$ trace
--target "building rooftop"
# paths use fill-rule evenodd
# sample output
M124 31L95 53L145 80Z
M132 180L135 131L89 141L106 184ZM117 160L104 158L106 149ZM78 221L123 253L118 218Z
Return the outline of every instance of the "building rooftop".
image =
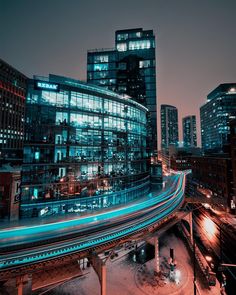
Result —
M188 116L184 116L183 119L189 118L196 117L196 115L186 115Z
M114 48L97 48L95 49L90 49L86 51L89 53L99 53L103 52L101 53L105 53L108 52L106 53L114 52L117 50Z
M216 97L218 97L223 94L236 94L236 83L225 83L221 84L212 91L207 95L207 99L208 101L214 99Z
M154 30L143 30L143 28L135 28L131 29L128 29L118 30L114 33L117 35L117 34L130 33L140 32L142 33L140 37L149 36L154 36L153 31Z
M26 79L27 79L27 76L26 76L21 72L11 65L5 61L0 58L0 67L2 66L3 68L3 66L8 68L11 72L17 73Z
M178 108L172 105L165 104L161 104L161 108L164 107L168 107L176 109Z
M130 103L148 111L148 109L142 105L133 100L131 97L125 94L119 94L111 90L109 90L103 87L98 86L94 84L90 84L82 81L67 77L51 74L50 73L48 77L46 77L34 75L33 79L38 80L39 80L61 84L65 84L71 86L77 87L86 90L95 92L106 95L123 100L125 100Z

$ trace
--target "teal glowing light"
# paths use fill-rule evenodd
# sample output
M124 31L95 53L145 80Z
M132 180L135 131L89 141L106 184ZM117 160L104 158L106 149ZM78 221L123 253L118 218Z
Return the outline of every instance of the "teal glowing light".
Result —
M9 238L14 237L24 236L25 239L31 235L36 234L58 230L60 230L71 227L81 225L87 224L94 221L94 215L89 215L91 216L82 217L75 219L68 220L64 221L38 225L37 226L21 227L3 230L0 231L0 239L5 239ZM174 193L169 194L173 188L170 188L164 192L152 198L137 204L132 204L128 206L116 209L102 213L96 215L97 221L101 221L108 220L112 218L116 218L126 214L130 214L143 209L151 207L170 198ZM175 175L173 182L173 187L177 184L179 180L179 175Z
M136 232L145 228L159 221L168 216L172 213L179 207L183 200L185 181L185 176L187 173L178 174L176 188L170 194L164 193L158 196L143 202L142 203L127 207L96 215L97 220L101 220L101 216L105 217L107 213L110 218L117 216L122 212L128 213L147 208L156 205L157 211L151 212L147 217L143 217L134 224L121 226L120 228L108 233L99 233L88 240L84 239L84 238L79 241L64 245L63 244L51 247L50 250L37 250L32 253L28 252L29 253L6 257L2 256L0 260L0 268L6 268L39 261L71 253L80 251L106 243ZM10 232L14 232L16 234L24 234L25 230L27 234L27 228L21 229L4 230L5 235ZM65 221L58 224L39 225L39 229L45 229L45 226L55 227L56 226L64 226L67 222ZM80 219L86 222L92 218L94 222L94 216L88 216ZM70 221L70 227L74 222L78 222L79 219ZM33 226L31 230L36 229Z
M36 84L36 88L38 89L47 90L58 91L59 89L59 84L44 82L46 81L36 81L35 84Z

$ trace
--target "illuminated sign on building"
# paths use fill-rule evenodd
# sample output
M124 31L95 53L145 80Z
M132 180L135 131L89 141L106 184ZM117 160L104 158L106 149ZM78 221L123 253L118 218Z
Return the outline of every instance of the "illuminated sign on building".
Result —
M52 91L59 92L59 84L46 82L44 81L35 81L35 89L39 90L43 90Z

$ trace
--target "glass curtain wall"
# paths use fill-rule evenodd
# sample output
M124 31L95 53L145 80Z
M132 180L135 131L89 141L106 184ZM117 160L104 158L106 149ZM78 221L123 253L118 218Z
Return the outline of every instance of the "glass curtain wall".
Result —
M24 156L24 162L22 176L22 184L21 213L22 217L39 216L42 209L38 210L33 204L77 198L91 197L123 190L132 187L134 182L144 179L148 175L147 154L146 148L147 144L146 116L147 108L110 92L108 96L95 86L88 91L81 87L71 87L66 81L63 85L58 77L60 84L60 92L47 91L35 89L35 81L31 80L27 97L26 110L26 118Z

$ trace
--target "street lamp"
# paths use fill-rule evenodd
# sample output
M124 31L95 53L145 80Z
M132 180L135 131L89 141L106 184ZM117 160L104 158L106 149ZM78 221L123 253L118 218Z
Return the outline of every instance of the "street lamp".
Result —
M212 257L207 255L208 256L205 256L206 261L208 262L212 262Z
M214 223L209 217L205 217L203 221L204 227L207 234L209 240L212 240L214 237L216 233L216 227Z
M194 278L193 282L194 286L194 295L198 294L195 292L197 291L196 288L196 244L194 234L194 230L193 233L193 247L194 263Z

